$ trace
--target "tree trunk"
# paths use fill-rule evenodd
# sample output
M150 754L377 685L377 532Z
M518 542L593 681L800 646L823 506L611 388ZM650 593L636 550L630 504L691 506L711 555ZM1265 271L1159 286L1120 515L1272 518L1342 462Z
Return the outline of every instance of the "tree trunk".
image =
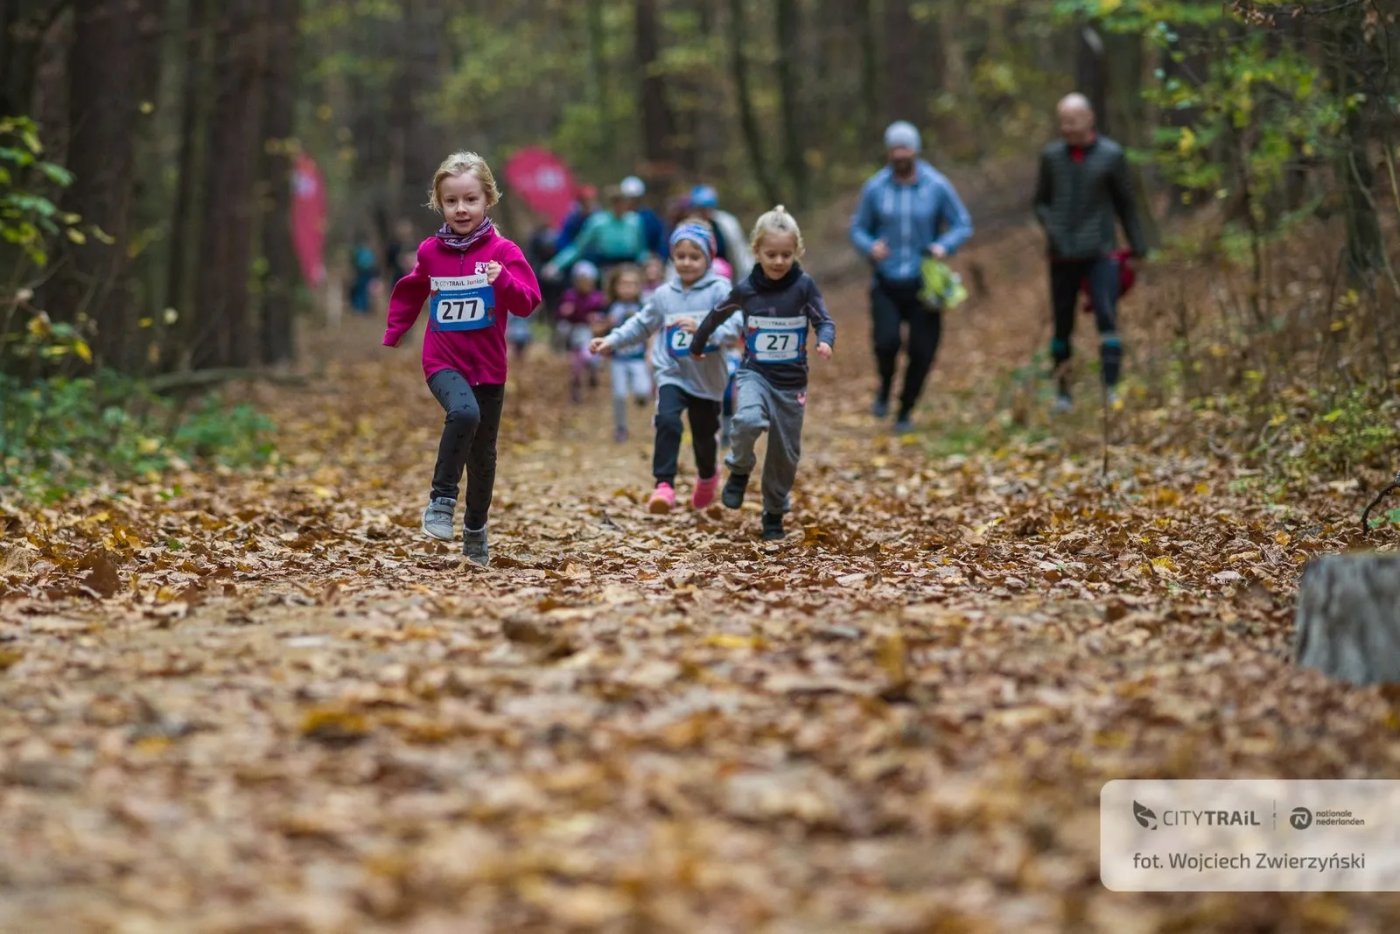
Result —
M643 152L648 167L646 173L652 177L670 178L675 172L676 153L675 148L676 120L668 99L664 78L659 69L660 42L658 14L656 0L637 0L634 13L635 50L640 70L640 97L642 108Z
M1309 562L1302 577L1295 623L1294 661L1300 666L1318 669L1331 677L1357 684L1400 682L1400 555L1388 554L1327 555Z
M774 4L776 35L778 49L776 67L780 99L784 170L792 187L793 201L797 208L805 208L809 202L809 180L800 122L799 81L797 65L801 60L801 28L798 3L794 0L777 0Z
M57 6L32 0L0 0L0 115L31 115L34 83L44 33L57 13Z
M916 85L915 67L917 54L915 46L916 25L911 14L909 0L886 0L884 7L884 57L886 81L884 98L886 106L884 122L902 119L920 124L924 110L921 90Z
M735 85L741 127L755 177L759 184L765 200L771 205L779 200L778 186L769 169L762 143L762 136L754 106L748 79L747 63L743 48L745 29L743 0L729 0L730 21L729 27L731 71Z
M858 31L860 47L860 96L863 112L859 122L865 131L863 136L865 140L876 140L880 131L879 47L872 0L858 0L853 5L858 17ZM865 144L874 147L874 142Z
M63 209L81 215L84 226L97 226L103 235L89 237L84 244L71 244L49 300L49 311L70 322L85 316L94 322L96 334L91 346L97 362L121 368L126 365L129 297L126 293L129 224L135 172L133 127L138 123L139 42L138 25L140 5L123 0L84 0L75 4L73 38L68 57L70 131L67 162L75 180L62 196Z
M259 174L262 254L260 356L263 363L278 363L293 360L295 352L293 327L298 269L290 229L293 159L296 149L294 137L294 105L296 94L297 30L301 0L266 0L267 41L263 81L266 92Z
M256 32L259 0L229 0L218 14L213 108L210 117L203 190L209 193L201 236L196 287L196 339L191 349L193 366L246 366L254 362L256 342L249 306L249 281L252 260L259 119L260 40Z
M184 336L194 333L192 260L195 252L189 245L198 243L201 236L200 212L197 208L197 185L203 174L204 141L206 137L208 69L205 64L211 55L212 41L209 31L209 0L189 0L184 35L184 76L181 86L180 144L177 177L170 221L170 250L167 273L165 304L177 311L182 320L177 333ZM173 353L189 349L173 345L168 350Z

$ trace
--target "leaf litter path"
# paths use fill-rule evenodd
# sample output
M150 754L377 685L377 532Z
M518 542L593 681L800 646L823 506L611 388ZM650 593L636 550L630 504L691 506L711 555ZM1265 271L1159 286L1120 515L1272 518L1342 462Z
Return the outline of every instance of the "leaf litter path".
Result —
M605 387L580 409L566 404L564 362L541 352L514 372L503 430L490 571L475 569L416 531L439 421L411 350L379 352L374 324L355 321L319 352L334 360L308 389L248 390L279 419L284 464L263 473L189 472L172 484L93 491L56 510L0 510L6 545L0 576L0 930L326 930L910 931L1395 930L1400 906L1377 895L1123 895L1098 883L1098 789L1116 777L1387 777L1400 762L1399 719L1383 692L1340 687L1287 664L1296 570L1308 555L1341 547L1350 503L1270 509L1231 494L1229 466L1185 452L1116 450L1109 484L1098 477L1091 417L1050 428L1063 438L956 457L938 456L937 439L959 418L948 400L1004 366L1037 334L1038 308L954 319L916 439L899 444L864 414L871 389L861 290L830 290L841 329L836 360L816 370L789 541L758 543L756 511L645 515L649 446L645 412L633 411L634 442L612 445Z

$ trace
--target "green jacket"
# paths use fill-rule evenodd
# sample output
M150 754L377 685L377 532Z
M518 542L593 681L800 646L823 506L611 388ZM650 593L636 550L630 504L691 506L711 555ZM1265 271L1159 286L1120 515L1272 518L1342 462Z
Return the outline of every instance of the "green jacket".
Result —
M1047 236L1048 251L1053 258L1086 259L1105 255L1116 249L1115 215L1122 224L1133 252L1144 256L1148 248L1136 210L1123 147L1101 134L1087 148L1081 161L1075 161L1067 144L1062 140L1051 143L1042 151L1034 205L1036 215Z
M553 258L552 263L561 269L566 268L580 257L596 263L605 264L627 261L643 262L648 254L644 229L640 216L635 212L629 211L619 216L609 211L598 211L587 220L572 243Z

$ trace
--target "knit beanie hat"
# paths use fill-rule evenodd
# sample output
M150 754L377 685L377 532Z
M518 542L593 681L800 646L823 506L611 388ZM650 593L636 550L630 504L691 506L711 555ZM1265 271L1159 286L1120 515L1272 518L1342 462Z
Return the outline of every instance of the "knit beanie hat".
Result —
M687 223L677 227L670 237L669 244L672 249L681 241L687 240L697 244L704 256L708 265L713 259L714 247L709 230L699 224Z
M884 142L886 150L902 147L911 149L916 153L921 151L921 138L918 129L908 121L900 120L890 124L885 131Z

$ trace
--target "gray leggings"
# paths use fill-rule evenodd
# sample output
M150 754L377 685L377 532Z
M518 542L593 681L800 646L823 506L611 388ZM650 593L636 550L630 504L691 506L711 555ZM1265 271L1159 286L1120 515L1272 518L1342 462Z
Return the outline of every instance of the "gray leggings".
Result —
M432 481L431 497L457 500L463 472L467 474L466 529L485 528L492 499L496 464L496 444L504 396L504 385L480 385L473 387L455 370L445 369L436 372L428 379L428 387L445 411L445 421Z

